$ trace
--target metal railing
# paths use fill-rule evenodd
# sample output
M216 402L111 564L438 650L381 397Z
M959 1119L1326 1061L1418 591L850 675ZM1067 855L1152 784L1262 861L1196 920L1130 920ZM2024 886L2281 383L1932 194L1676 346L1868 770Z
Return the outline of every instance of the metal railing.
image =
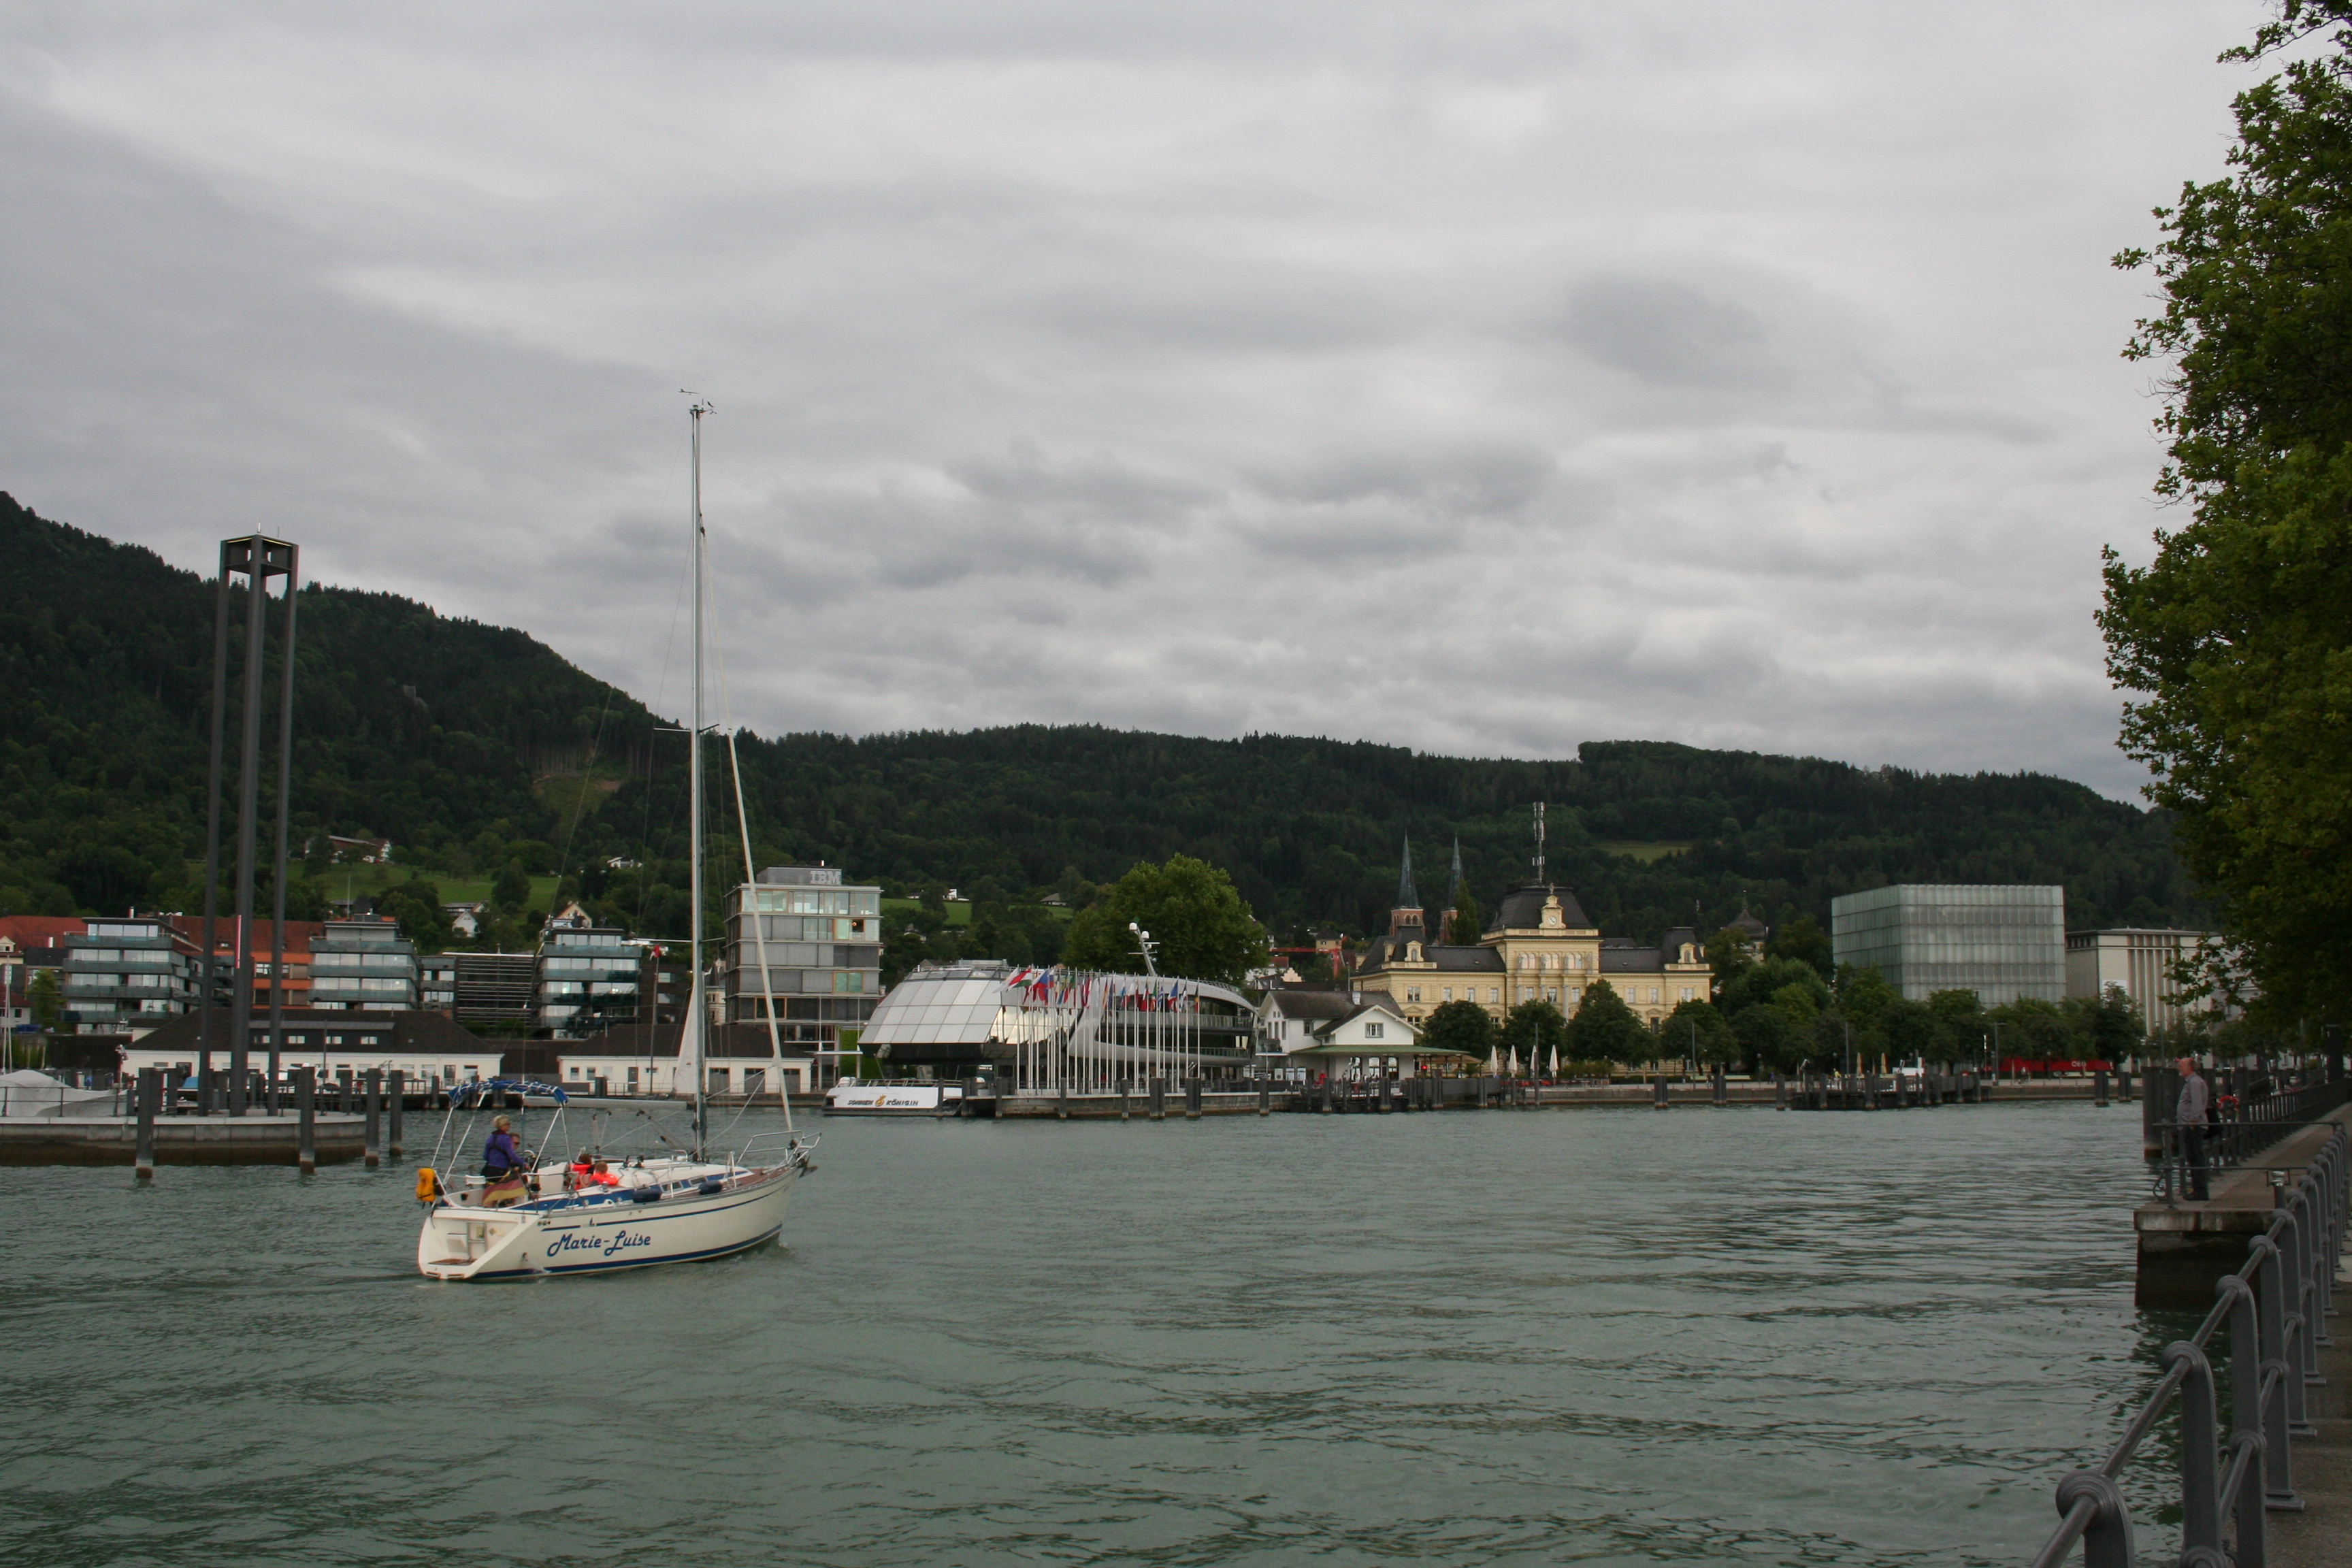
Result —
M2057 1568L2080 1542L2086 1568L2130 1568L2134 1562L2130 1510L2117 1477L2178 1395L2180 1411L2179 1493L2182 1568L2266 1568L2265 1511L2301 1508L2293 1483L2293 1439L2316 1436L2307 1418L2305 1388L2321 1383L2316 1349L2332 1342L2325 1330L2352 1198L2352 1135L2338 1123L2292 1188L2278 1189L2276 1215L2264 1233L2251 1239L2246 1264L2216 1283L2218 1301L2192 1335L2163 1348L2163 1377L2099 1468L2067 1474L2055 1489L2060 1525L2032 1562L2032 1568ZM2221 1442L2212 1342L2225 1322L2230 1330L2225 1368L2231 1398L2231 1426L2226 1447Z
M2293 1131L2321 1123L2321 1118L2352 1100L2352 1079L2313 1083L2221 1110L2202 1127L2202 1160L2210 1175L2251 1166L2255 1157ZM2182 1196L2185 1163L2181 1124L2168 1120L2153 1121L2152 1128L2160 1140L2155 1194L2165 1202L2175 1203Z

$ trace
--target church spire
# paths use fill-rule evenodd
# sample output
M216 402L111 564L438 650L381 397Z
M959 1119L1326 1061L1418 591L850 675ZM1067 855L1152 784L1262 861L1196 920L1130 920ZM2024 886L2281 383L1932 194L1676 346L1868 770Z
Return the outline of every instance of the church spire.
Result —
M1409 835L1403 841L1400 885L1396 905L1398 909L1420 910L1421 904L1412 872Z
M1459 898L1464 878L1458 835L1454 838L1449 883L1445 907L1449 913L1459 906Z

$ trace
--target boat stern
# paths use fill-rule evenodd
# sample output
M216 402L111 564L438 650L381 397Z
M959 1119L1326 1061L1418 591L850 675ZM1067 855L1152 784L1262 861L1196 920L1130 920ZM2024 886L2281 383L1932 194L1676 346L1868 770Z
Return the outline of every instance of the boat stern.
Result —
M457 1281L524 1278L542 1272L539 1250L540 1216L528 1210L479 1208L446 1205L429 1210L420 1234L417 1260L420 1272L429 1279Z

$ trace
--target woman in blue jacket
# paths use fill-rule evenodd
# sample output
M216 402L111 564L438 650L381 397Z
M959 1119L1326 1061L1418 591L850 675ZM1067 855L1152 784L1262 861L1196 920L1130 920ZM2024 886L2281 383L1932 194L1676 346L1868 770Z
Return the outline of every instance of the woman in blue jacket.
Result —
M487 1138L483 1152L485 1178L494 1182L512 1172L520 1171L524 1165L522 1152L507 1116L499 1115L494 1119L493 1130Z

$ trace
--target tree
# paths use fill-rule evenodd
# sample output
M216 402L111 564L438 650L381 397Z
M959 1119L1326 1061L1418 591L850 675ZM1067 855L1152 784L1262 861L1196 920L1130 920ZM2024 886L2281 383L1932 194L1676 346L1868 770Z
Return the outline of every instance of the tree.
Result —
M520 859L509 858L497 874L492 884L490 902L510 910L520 910L530 896L530 880Z
M1831 941L1811 916L1799 916L1782 923L1772 934L1767 948L1768 957L1796 960L1810 964L1825 979L1832 975L1833 966Z
M1738 1058L1738 1043L1728 1022L1716 1006L1706 1000L1695 999L1679 1004L1665 1022L1660 1036L1660 1048L1669 1056L1678 1051L1706 1066L1727 1065Z
M1538 1053L1569 1045L1570 1023L1556 1005L1540 999L1519 1003L1509 1010L1500 1030L1500 1044L1519 1052L1523 1059L1532 1062Z
M1725 1014L1732 1017L1758 1004L1776 1003L1791 1015L1791 1022L1810 1023L1811 1015L1830 1006L1832 999L1828 984L1810 963L1797 959L1773 958L1740 970L1724 988L1720 1002ZM1793 988L1811 1005L1809 1014L1792 998L1782 995Z
M1466 883L1459 891L1454 907L1450 915L1446 941L1453 945L1471 946L1477 945L1484 932L1482 911Z
M1160 973L1235 984L1266 961L1267 942L1264 931L1223 870L1181 853L1159 867L1140 862L1117 882L1103 901L1074 917L1063 946L1063 962L1076 967L1134 973L1143 966L1136 935L1129 928L1131 921L1150 933L1156 948Z
M2118 267L2152 267L2162 290L2163 314L2139 323L2126 357L2172 362L2158 427L2169 440L2158 493L2188 508L2191 520L2177 531L2158 531L2156 559L2140 568L2107 551L2101 625L2111 678L2128 692L2121 743L2156 776L2144 793L2177 816L2176 845L2195 882L2218 900L2221 928L2272 1017L2352 1011L2352 949L2339 940L2342 910L2352 902L2352 643L2343 608L2352 601L2352 385L2341 370L2352 349L2352 32L2337 26L2328 47L2237 97L2231 177L2185 187L2176 206L2157 210L2165 237L2153 251L2126 250ZM2284 0L2277 19L2224 58L2253 59L2352 17L2347 0ZM2236 988L2218 952L2205 977L2215 989Z
M1838 967L1833 992L1839 1012L1858 1029L1879 1030L1891 1006L1900 999L1900 994L1886 982L1877 967L1858 970L1850 964Z
M452 933L448 915L442 904L437 886L420 878L414 878L387 890L378 899L377 911L396 921L402 935L415 943L421 952L439 952L446 944ZM289 886L289 914L293 890Z
M1706 943L1706 953L1717 989L1721 990L1738 975L1755 965L1755 961L1747 944L1745 934L1728 926L1718 931Z
M1571 1056L1577 1060L1635 1063L1656 1056L1654 1038L1607 981L1597 981L1587 988L1573 1017L1567 1025L1567 1037Z
M58 970L52 967L44 967L36 971L27 987L27 1002L35 1024L45 1032L54 1028L61 1005L61 992Z
M1946 1064L1980 1056L1989 1046L1992 1021L1984 1011L1975 990L1955 988L1931 992L1926 1003L1931 1027L1925 1049L1918 1053L1929 1060ZM2011 1054L2004 1042L2002 1054Z
M1497 1029L1488 1014L1477 1005L1461 1000L1440 1004L1422 1024L1422 1039L1424 1046L1483 1060L1495 1047Z
M1731 1026L1742 1054L1759 1069L1786 1070L1800 1058L1795 1029L1787 1013L1774 1006L1761 1005L1747 1008L1732 1019Z
M2077 1048L2077 1035L2059 1005L2037 998L2021 998L1988 1012L1988 1019L2000 1023L2002 1054L2039 1060L2070 1059Z

